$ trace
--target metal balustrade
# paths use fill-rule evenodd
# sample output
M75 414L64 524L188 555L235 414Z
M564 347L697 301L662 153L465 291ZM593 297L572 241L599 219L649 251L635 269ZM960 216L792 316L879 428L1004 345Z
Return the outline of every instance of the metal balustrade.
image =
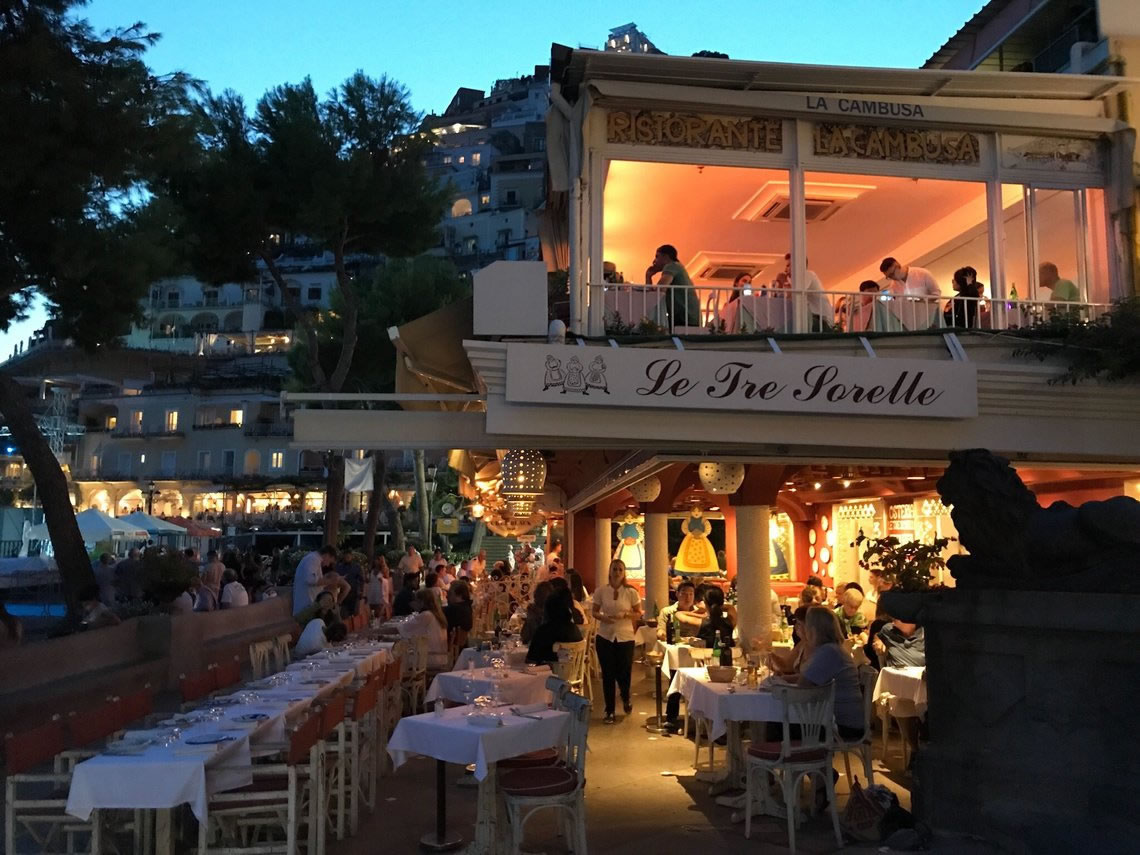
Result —
M972 329L990 331L1027 329L1059 321L1090 323L1108 314L1110 303L1097 303L948 296L930 297L891 292L817 291L775 288L734 289L730 286L697 287L602 283L590 285L589 335L718 334L791 334L821 332L853 333Z

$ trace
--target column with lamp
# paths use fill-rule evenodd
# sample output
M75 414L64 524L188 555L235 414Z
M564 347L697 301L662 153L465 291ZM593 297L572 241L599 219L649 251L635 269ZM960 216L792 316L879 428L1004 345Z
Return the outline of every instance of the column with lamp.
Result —
M147 515L153 515L153 506L154 496L157 489L156 485L154 481L150 481L147 485Z
M434 524L433 515L434 495L436 487L436 476L438 469L436 465L433 464L426 467L427 482L424 484L428 494L427 509L428 531L425 539L426 545L429 549L434 541L432 531Z

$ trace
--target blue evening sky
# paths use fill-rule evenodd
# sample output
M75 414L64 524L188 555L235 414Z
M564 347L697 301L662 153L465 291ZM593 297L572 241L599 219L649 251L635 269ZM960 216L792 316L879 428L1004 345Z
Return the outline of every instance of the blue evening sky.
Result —
M663 52L684 56L703 49L724 52L734 59L863 66L917 68L983 5L983 0L691 0L684 2L568 2L488 0L446 4L409 0L226 0L91 0L84 14L99 29L143 21L163 38L148 54L148 61L157 72L183 70L206 82L213 90L234 89L252 103L270 86L311 76L318 91L327 91L359 68L374 76L385 72L409 87L415 107L422 112L441 112L459 86L488 90L494 80L529 73L535 64L548 63L550 43L601 48L610 28L634 21ZM10 356L14 343L42 325L44 314L41 309L0 336L0 361Z

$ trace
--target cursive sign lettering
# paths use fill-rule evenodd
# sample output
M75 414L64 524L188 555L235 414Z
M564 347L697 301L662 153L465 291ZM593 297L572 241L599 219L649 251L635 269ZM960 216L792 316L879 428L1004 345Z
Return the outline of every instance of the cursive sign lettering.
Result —
M804 386L793 391L793 397L801 401L810 401L822 395L829 402L849 400L855 403L867 402L873 404L885 401L891 404L901 403L909 405L929 406L942 397L942 393L928 386L921 386L923 371L916 372L907 387L906 382L910 372L903 370L889 389L879 384L867 387L854 383L844 383L836 381L839 371L834 365L814 365L803 374Z
M639 387L635 390L638 395L647 396L658 396L669 395L675 397L682 397L695 389L697 385L695 381L685 378L673 380L681 372L681 362L677 359L667 360L659 359L653 361L646 366L645 375L651 381L652 385L648 387Z
M718 368L714 375L715 383L708 386L705 393L711 398L718 399L728 398L739 389L745 399L758 398L771 401L787 387L772 381L757 383L745 378L742 371L752 368L751 363L739 362L728 362Z

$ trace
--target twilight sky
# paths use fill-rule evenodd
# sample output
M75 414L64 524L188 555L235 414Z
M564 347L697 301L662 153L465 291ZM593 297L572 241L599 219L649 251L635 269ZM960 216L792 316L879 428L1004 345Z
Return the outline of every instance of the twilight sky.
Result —
M983 0L734 0L671 2L577 2L481 0L451 4L382 0L90 0L85 16L99 29L143 21L163 38L148 54L148 62L159 73L183 69L216 89L234 88L252 104L270 86L311 76L318 91L325 92L359 68L374 76L384 72L410 87L414 106L422 112L441 112L459 86L488 90L494 80L529 73L535 64L548 63L550 43L601 48L610 28L633 21L664 52L684 56L703 49L724 52L734 59L890 67L918 67L983 5ZM0 335L0 360L10 357L14 343L43 325L44 313L40 311Z

